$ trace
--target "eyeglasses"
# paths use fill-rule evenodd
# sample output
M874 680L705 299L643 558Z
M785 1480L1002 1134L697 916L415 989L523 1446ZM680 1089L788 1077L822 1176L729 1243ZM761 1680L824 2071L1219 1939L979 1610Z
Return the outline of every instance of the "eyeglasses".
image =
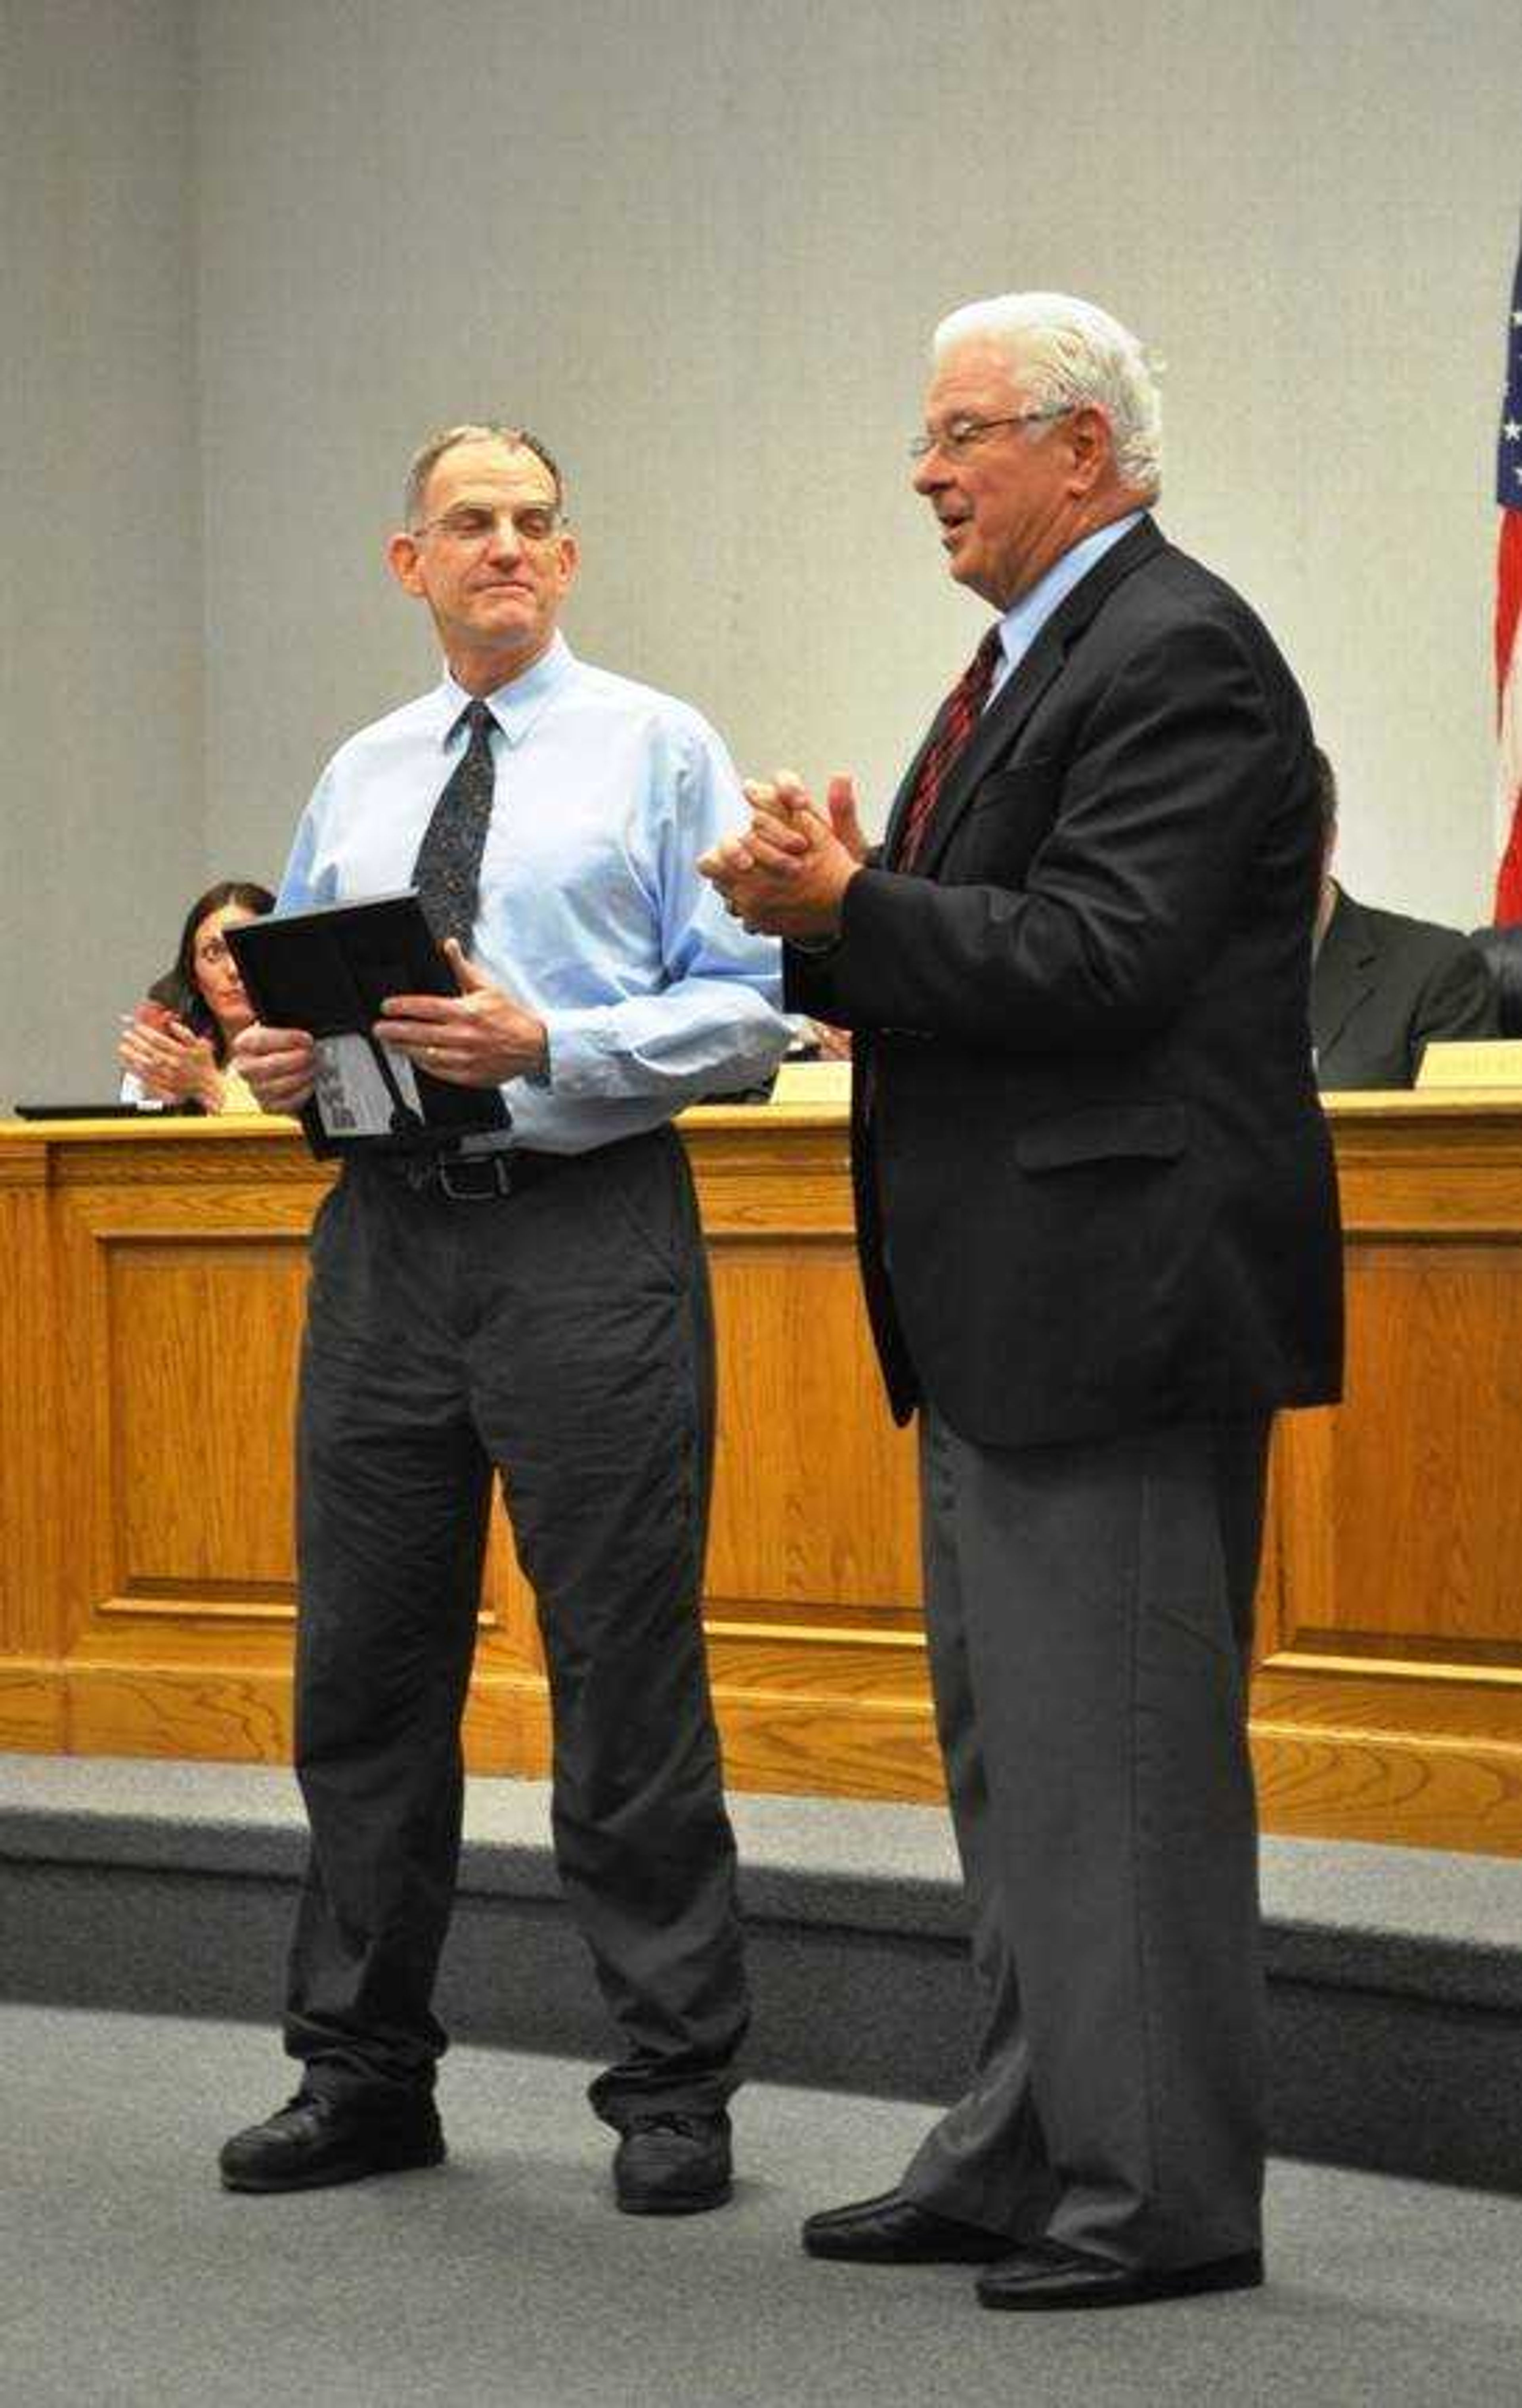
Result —
M461 505L410 531L416 540L434 533L464 549L478 548L494 539L503 520L506 520L519 542L534 547L551 541L561 529L560 514L555 508L545 505L526 505L519 508L496 509L477 505Z
M910 459L918 462L936 450L950 459L960 459L1000 427L1049 423L1072 414L1076 405L1068 404L986 419L958 418L937 432L927 430L913 438L907 448Z

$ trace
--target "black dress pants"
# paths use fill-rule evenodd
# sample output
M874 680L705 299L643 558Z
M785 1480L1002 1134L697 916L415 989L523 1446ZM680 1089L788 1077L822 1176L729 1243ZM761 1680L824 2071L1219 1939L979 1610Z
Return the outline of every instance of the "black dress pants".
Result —
M729 2094L747 2014L734 1870L698 1612L712 1464L713 1361L707 1276L684 1153L663 1130L552 1164L511 1196L454 1201L382 1163L350 1164L315 1226L298 1433L299 1628L295 1759L312 1831L309 1865L292 1952L285 2041L312 2088L334 2094L427 2087L446 2039L430 2004L455 1885L463 1799L460 1723L473 1652L491 1473L499 1469L520 1561L534 1589L548 1659L554 1727L552 1829L559 1874L623 2042L619 2060L591 2086L592 2105L616 2127L636 2109L716 2109Z

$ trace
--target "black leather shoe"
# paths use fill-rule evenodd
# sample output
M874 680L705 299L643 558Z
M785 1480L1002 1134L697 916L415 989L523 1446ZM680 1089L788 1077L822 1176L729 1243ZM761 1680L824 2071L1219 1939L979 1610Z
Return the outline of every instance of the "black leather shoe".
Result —
M820 2258L882 2264L986 2263L1009 2254L1010 2237L939 2215L894 2190L872 2199L810 2215L803 2226L803 2245L806 2253Z
M268 2120L237 2132L223 2145L219 2161L223 2187L247 2192L277 2192L348 2182L375 2174L436 2165L446 2157L444 2138L432 2096L424 2094L394 2106L356 2099L342 2102L302 2090Z
M723 2111L715 2114L657 2111L632 2117L625 2127L613 2162L618 2209L630 2214L670 2214L695 2213L719 2206L732 2196L733 2179L730 2118Z
M1261 2286L1265 2276L1261 2252L1248 2251L1191 2266L1155 2270L1130 2268L1048 2242L1031 2243L976 2280L979 2303L991 2309L1036 2312L1111 2308Z

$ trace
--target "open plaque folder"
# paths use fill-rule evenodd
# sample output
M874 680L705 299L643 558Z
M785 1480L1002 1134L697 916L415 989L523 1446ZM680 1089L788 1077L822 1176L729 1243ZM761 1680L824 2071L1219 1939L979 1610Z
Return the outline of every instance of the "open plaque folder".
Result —
M500 1091L437 1081L373 1038L384 998L404 994L458 995L458 982L431 931L415 892L405 893L255 920L224 931L249 998L264 1025L308 1030L317 1041L317 1086L301 1117L312 1150L319 1157L359 1150L445 1152L464 1135L507 1128L511 1120Z

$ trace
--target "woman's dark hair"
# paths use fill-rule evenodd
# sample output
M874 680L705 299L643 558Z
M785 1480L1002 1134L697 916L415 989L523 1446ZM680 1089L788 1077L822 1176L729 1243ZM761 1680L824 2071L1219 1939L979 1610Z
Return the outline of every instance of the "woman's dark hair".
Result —
M227 1046L219 1025L202 994L195 974L194 948L196 930L210 914L232 905L261 918L274 910L276 896L264 886L250 881L230 880L216 883L191 905L185 919L175 960L170 969L148 989L149 999L166 1005L195 1035L210 1039L219 1068L226 1061Z

